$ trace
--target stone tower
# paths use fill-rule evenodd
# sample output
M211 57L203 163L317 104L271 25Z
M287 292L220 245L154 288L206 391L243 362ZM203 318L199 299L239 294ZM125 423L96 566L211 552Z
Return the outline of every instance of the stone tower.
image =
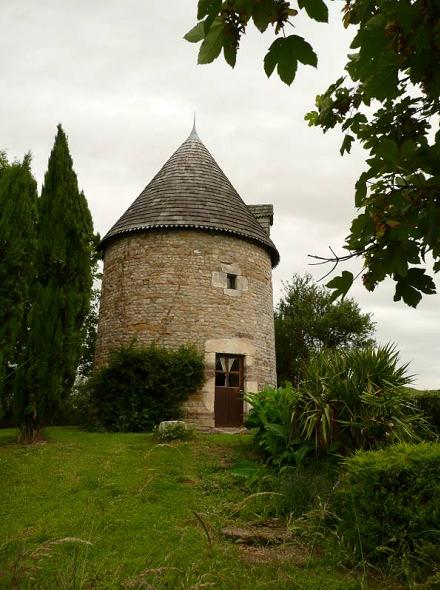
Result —
M279 262L279 253L268 235L273 219L273 205L246 205L199 138L194 128L187 140L182 144L102 240L101 247L104 253L104 266L96 352L96 366L104 364L111 349L136 339L139 344L154 344L174 348L191 342L205 355L206 380L202 390L194 393L186 404L187 420L202 428L217 426L240 426L243 421L244 405L241 392L251 392L276 383L272 281L272 268Z

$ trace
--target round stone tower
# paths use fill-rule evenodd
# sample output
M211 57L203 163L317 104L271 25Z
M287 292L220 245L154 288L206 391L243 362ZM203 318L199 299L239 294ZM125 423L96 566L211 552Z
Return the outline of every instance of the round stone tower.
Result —
M206 364L206 380L202 389L191 396L185 407L187 420L202 428L241 426L246 408L241 395L276 383L272 281L272 267L279 262L279 253L268 235L273 218L273 205L246 205L194 131L189 136L101 241L101 247L104 253L104 266L95 363L97 367L104 365L111 349L135 340L141 345L155 344L171 348L192 342L204 355Z

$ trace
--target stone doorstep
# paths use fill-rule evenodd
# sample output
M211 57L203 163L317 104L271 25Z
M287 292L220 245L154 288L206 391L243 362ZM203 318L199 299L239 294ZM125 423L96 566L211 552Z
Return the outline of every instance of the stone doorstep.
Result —
M249 434L250 432L247 428L243 427L216 427L212 425L213 420L212 419L201 421L194 419L190 419L186 418L184 420L188 426L199 432L215 434Z
M222 434L249 434L250 432L247 428L243 427L211 427L210 431L211 433Z
M203 426L192 423L191 425L196 431L204 433L215 434L242 434L240 435L250 434L250 431L244 427L229 427L231 428L224 427L222 428L210 426Z

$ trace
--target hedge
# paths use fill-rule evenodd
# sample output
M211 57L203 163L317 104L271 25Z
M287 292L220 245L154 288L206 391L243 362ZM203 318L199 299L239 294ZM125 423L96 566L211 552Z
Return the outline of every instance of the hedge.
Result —
M112 352L109 364L93 375L86 386L90 396L95 427L100 426L109 431L151 431L155 425L162 421L178 419L182 414L182 404L190 394L197 391L204 382L204 358L193 346L183 346L174 351L155 346L145 347L126 346Z
M344 538L368 562L383 562L391 557L410 559L414 573L425 568L424 576L429 575L430 561L440 557L440 443L426 442L414 445L404 444L377 451L360 452L345 461L340 482L335 495L335 511L340 520L338 527ZM435 557L427 556L433 549L439 554ZM426 562L423 566L419 558L422 554Z

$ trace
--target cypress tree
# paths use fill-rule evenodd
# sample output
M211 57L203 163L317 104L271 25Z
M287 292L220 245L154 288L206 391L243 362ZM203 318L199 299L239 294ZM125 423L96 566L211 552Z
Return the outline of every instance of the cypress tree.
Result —
M102 259L102 254L98 248L101 239L99 233L94 235L91 251L91 264L93 284L89 311L86 317L83 325L82 340L82 349L80 361L78 368L78 375L82 380L87 379L92 375L97 335L98 318L99 314L100 288L95 285L102 280L102 276L99 263Z
M37 185L30 168L31 157L28 153L21 162L15 162L11 165L1 165L0 186L0 401L0 416L9 410L12 378L19 353L19 345L23 342L27 315L31 305L32 292L35 281L35 262L37 211ZM3 155L0 151L0 161Z
M2 174L2 173L9 165L9 164L6 151L2 150L0 150L0 178Z
M26 360L17 378L15 395L17 416L20 422L21 440L27 442L35 440L42 426L47 423L56 411L61 400L68 395L74 382L82 348L83 324L89 310L92 285L91 250L93 239L93 223L84 194L79 191L66 136L60 124L50 157L39 204L39 216L37 265L39 277L34 306L30 315L28 338L26 348Z

